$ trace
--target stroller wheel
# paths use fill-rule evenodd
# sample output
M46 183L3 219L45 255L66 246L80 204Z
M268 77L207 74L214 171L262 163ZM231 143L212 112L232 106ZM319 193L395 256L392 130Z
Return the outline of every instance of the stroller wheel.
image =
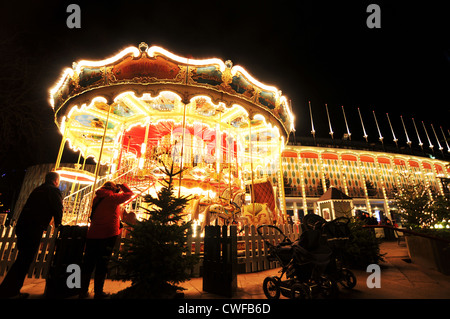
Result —
M280 280L276 277L266 277L264 280L263 285L263 289L264 293L268 299L279 299L280 295Z
M355 275L350 270L346 269L342 269L340 272L340 278L339 283L345 288L351 289L355 287L357 280Z
M291 299L311 299L311 292L309 288L306 284L298 283L294 284L293 284L291 288Z
M323 277L320 284L320 292L323 297L327 299L332 299L337 298L339 291L339 289L336 282L327 277Z

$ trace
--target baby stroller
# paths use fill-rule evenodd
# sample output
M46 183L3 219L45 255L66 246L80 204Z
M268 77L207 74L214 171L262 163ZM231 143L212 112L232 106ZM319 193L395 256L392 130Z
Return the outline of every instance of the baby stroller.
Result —
M328 239L323 230L327 222L319 216L312 214L305 216L302 225L302 233L299 239L293 242L276 226L268 225L262 225L257 228L258 233L269 247L268 256L268 261L278 261L281 266L281 275L266 277L263 283L263 289L265 294L268 299L278 299L281 294L287 298L300 299L309 299L317 296L321 296L325 298L335 298L338 294L339 290L337 284L346 276L347 270L339 270L336 268L335 255L328 244ZM267 239L269 236L262 230L264 227L273 228L282 235L283 239L279 244L275 245ZM351 283L357 283L352 278ZM282 280L285 274L286 279ZM334 228L330 226L331 231Z
M303 232L299 239L293 242L276 226L268 225L262 225L257 228L258 234L262 237L269 248L267 257L269 261L278 261L281 266L281 274L278 276L272 276L266 277L263 283L263 289L265 294L268 299L278 299L281 294L287 298L300 299L309 299L320 295L325 298L335 298L338 292L337 283L332 278L327 275L326 270L331 260L332 252L322 237L320 229L313 229ZM261 230L265 227L271 228L283 235L283 240L278 244L275 245L267 239L268 236Z
M330 222L324 222L321 226L323 235L326 239L328 245L332 251L333 255L328 271L329 276L331 277L345 288L351 289L355 287L357 281L355 276L352 271L346 268L345 255L345 248L350 236L350 230L348 226L350 219L346 217L340 217Z

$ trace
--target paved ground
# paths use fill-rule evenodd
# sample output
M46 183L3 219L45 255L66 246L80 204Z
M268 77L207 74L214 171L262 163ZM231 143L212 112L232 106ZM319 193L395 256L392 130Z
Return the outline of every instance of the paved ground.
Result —
M443 274L431 269L424 269L415 264L410 263L408 253L404 243L399 245L396 241L392 242L384 242L380 247L382 253L386 253L385 262L380 264L381 272L381 288L368 288L366 282L370 274L364 270L352 270L357 278L357 284L352 290L340 289L339 299L450 299L450 276ZM262 283L265 277L278 274L279 269L275 269L262 272L238 275L238 289L232 299L266 299L262 289ZM219 296L202 291L202 278L192 279L183 286L188 289L185 293L185 298L224 298Z
M360 299L425 299L429 300L444 299L450 299L450 276L444 275L434 270L422 268L415 264L409 262L406 246L395 241L381 243L381 252L386 253L385 262L381 263L381 288L368 288L366 282L367 278L371 274L363 270L354 270L357 280L357 286L350 290L340 289L339 300ZM279 268L267 271L238 275L238 288L232 299L253 299L266 300L262 287L262 283L265 277L278 274ZM207 299L225 299L224 297L203 291L202 287L203 283L202 278L194 278L182 285L186 288L184 300ZM29 299L43 299L45 287L45 279L26 279L22 292L30 293ZM109 293L115 293L127 287L128 283L112 281L107 280L105 284L105 291Z

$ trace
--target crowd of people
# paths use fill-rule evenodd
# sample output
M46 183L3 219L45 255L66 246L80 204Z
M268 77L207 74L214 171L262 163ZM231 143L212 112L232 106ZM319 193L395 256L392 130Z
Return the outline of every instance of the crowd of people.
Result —
M387 227L383 227L384 237L384 238L388 240L392 240L396 238L395 231L390 227L398 228L398 224L394 221L393 223L387 216L383 216L383 214L381 211L380 214L381 217L379 221L374 215L370 216L367 212L362 212L358 211L356 215L357 219L361 220L365 225L370 226L389 226Z
M380 221L376 218L374 214L371 216L368 214L370 213L358 211L356 214L357 219L362 221L364 224L369 225L375 226L376 225L384 225L388 226L399 227L398 226L395 221L393 222L386 216L382 216L384 214L380 213L381 217Z

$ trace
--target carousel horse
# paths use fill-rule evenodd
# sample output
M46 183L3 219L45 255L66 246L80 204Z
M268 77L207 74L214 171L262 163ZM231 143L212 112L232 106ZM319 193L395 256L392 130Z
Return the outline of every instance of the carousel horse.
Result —
M191 215L191 220L197 221L198 220L200 215L205 213L205 211L209 206L213 204L212 200L208 198L195 195L195 197L191 200L189 205L187 208L186 212Z
M245 192L240 190L230 195L229 189L228 192L224 192L219 199L219 203L215 202L207 206L204 212L204 219L202 225L202 230L213 222L220 219L223 223L227 225L233 222L238 220L241 213L241 208L245 202Z

